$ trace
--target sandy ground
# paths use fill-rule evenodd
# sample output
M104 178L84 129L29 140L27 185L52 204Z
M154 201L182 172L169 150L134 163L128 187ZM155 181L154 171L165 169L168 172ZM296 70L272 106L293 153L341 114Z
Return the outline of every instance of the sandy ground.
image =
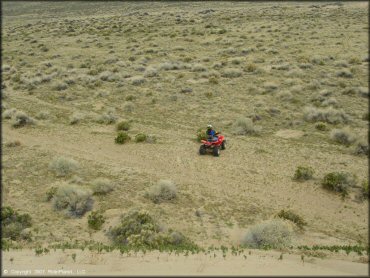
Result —
M324 6L310 3L290 4L280 8L264 2L251 5L233 3L229 6L221 3L213 13L203 14L211 4L177 4L139 5L117 8L113 5L88 8L77 5L78 9L42 4L43 9L22 4L7 15L4 36L4 61L11 69L4 75L6 82L6 107L21 110L33 118L41 111L48 112L47 118L38 120L36 125L15 129L5 118L2 124L4 142L21 141L20 147L4 147L3 152L3 203L32 216L33 244L46 244L89 239L108 244L109 239L104 232L132 207L148 210L163 225L182 232L201 246L237 245L250 226L273 217L282 209L292 210L307 222L307 228L294 234L294 245L343 245L368 244L368 202L355 199L361 188L357 186L347 199L322 189L320 181L328 172L346 171L357 176L360 182L368 179L368 161L365 156L352 156L350 149L332 142L329 133L316 130L313 123L303 122L302 109L325 90L332 92L339 104L354 120L349 126L360 136L366 136L368 122L362 119L368 107L362 96L344 94L345 90L367 85L368 64L362 60L367 56L367 2ZM77 250L58 251L36 257L34 250L23 247L23 251L3 252L3 274L23 276L47 274L70 275L243 275L368 275L368 265L363 257L339 256L331 254L324 259L309 257L302 261L300 255L285 255L280 261L280 252L253 251L246 256L211 257L204 255L180 256L154 253L129 257L118 253L100 254ZM75 159L81 166L76 176L86 188L95 178L105 177L114 181L116 187L113 193L95 199L94 210L103 209L106 220L102 230L90 235L87 229L87 215L77 219L64 218L61 212L54 211L51 202L45 202L45 193L50 186L59 185L70 180L56 177L47 167L54 157L63 156ZM112 108L120 119L133 119L130 136L142 132L158 136L157 144L114 144L115 126L98 124L94 119ZM218 158L198 155L199 144L195 142L195 130L209 122L222 128L227 140L227 148ZM134 86L124 74L141 75L142 61L149 54L149 65L160 68L163 62L190 60L192 66L201 62L208 71L160 70L157 77L148 77L143 85ZM179 189L177 200L158 205L143 197L148 185L162 179L171 179ZM230 125L240 116L251 117L261 115L262 136L233 136ZM118 59L119 80L95 86L82 63L92 60L91 68L111 71L115 65L105 63L112 57ZM226 67L243 71L242 77L230 79L219 76L217 86L203 76L214 71L213 63L226 63ZM301 183L291 178L299 165L315 168L314 179ZM48 77L53 69L60 73L55 80L29 87L41 77ZM62 92L55 89L54 85L66 78L75 83ZM69 125L69 119L76 111L87 117L76 125ZM102 37L102 28L114 23L119 25L118 29ZM354 78L345 79L336 75L339 70L353 70ZM128 96L134 96L134 112L125 112ZM271 82L277 86L278 94L265 92L265 85ZM272 68L283 63L290 65L286 71ZM126 34L127 29L139 27L143 31ZM247 64L256 66L255 72L245 72ZM184 86L195 90L189 94L182 94ZM144 21L139 14L149 10ZM203 115L208 107L214 108L208 115ZM69 33L72 26L78 38ZM218 33L224 25L227 33ZM191 34L183 31L195 27ZM50 50L43 53L42 44ZM123 68L122 61L131 61ZM248 55L242 54L245 46Z
M221 275L318 275L345 276L368 276L368 264L332 259L306 258L302 261L300 255L284 254L282 260L278 260L281 253L270 251L259 251L253 250L251 254L247 253L245 258L242 254L238 256L227 255L224 260L221 253L213 257L213 253L209 255L200 254L187 256L155 252L145 255L139 254L128 257L117 252L98 254L94 252L77 250L53 251L48 255L36 256L33 250L3 252L3 267L2 272L4 276L30 276L43 275L54 276L85 275L89 276L98 275ZM76 260L74 263L71 254L76 253ZM16 258L11 263L10 258Z

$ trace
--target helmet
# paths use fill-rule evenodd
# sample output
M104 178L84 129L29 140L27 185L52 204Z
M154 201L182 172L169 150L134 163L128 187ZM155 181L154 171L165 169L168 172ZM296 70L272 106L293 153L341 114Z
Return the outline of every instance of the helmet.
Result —
M207 129L212 129L212 125L210 124L208 124L207 127Z

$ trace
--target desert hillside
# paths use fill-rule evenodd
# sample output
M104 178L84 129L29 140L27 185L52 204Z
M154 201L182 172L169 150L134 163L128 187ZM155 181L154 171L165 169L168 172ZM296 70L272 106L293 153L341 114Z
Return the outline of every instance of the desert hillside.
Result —
M70 2L3 2L1 107L2 111L2 243L7 265L21 257L21 249L36 255L37 263L47 258L42 250L92 248L100 245L123 250L174 250L209 254L217 251L238 253L238 261L251 249L271 249L300 256L361 262L359 271L350 273L363 273L368 257L368 97L368 6L367 2L339 3L205 2L128 2ZM217 156L199 154L200 141L209 123L226 137L226 148ZM308 273L319 274L320 268Z

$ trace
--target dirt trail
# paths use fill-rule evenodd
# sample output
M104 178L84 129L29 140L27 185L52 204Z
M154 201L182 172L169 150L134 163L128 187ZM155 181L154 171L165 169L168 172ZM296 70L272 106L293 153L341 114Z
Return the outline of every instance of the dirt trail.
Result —
M59 154L92 161L111 167L119 171L120 167L128 167L164 178L171 178L175 176L179 181L188 183L195 178L197 181L208 181L208 175L201 174L205 171L216 174L222 168L210 157L206 157L201 161L196 155L197 145L187 142L183 142L174 148L170 148L164 144L128 144L123 146L114 144L112 137L105 134L94 135L94 139L91 140L88 132L81 132L74 130L66 133L65 128L63 131L54 130L48 134L36 132L29 130L25 134L20 130L13 129L6 125L3 125L5 139L16 139L21 140L22 144L30 147L35 146L45 150L51 151Z
M224 259L220 253L215 257L201 254L188 256L154 252L130 256L122 255L117 252L98 254L94 252L77 250L53 251L47 255L35 256L33 250L24 250L20 251L3 252L3 275L5 270L9 276L20 276L20 271L27 271L27 276L37 275L36 270L42 270L47 276L59 271L59 276L84 275L92 276L97 275L254 275L296 275L314 275L351 276L360 275L364 276L368 274L368 264L331 259L306 258L304 263L299 255L284 254L282 260L278 259L281 253L270 251L259 251L253 250L251 254L236 256L227 255ZM72 253L76 254L75 263L72 258ZM11 264L10 260L11 257L15 258Z
M154 180L163 179L171 179L179 185L180 190L186 189L193 196L203 197L214 203L233 202L232 209L227 211L227 215L233 215L244 209L240 214L260 213L272 214L281 208L291 207L305 218L311 228L325 231L326 227L330 230L335 226L347 234L353 226L354 221L363 222L362 218L366 213L367 209L365 204L350 203L358 211L364 212L355 216L350 212L341 214L342 223L334 222L337 216L338 206L343 206L343 201L339 198L328 197L330 193L320 190L315 186L303 186L287 179L294 171L301 158L291 151L286 139L281 139L274 136L270 138L263 138L263 142L268 145L267 151L262 153L258 151L263 146L259 146L259 138L249 138L239 146L233 140L219 158L198 155L198 144L188 139L177 141L176 136L170 139L165 135L163 141L156 144L141 144L131 143L123 145L118 145L113 143L114 132L100 132L92 134L93 130L85 126L74 127L64 126L60 130L56 126L47 130L39 130L35 128L14 129L4 122L3 127L3 135L5 140L19 140L27 147L34 147L54 153L99 164L114 172L119 173L128 168L147 174ZM336 156L321 153L317 154L312 150L313 146L302 146L300 152L318 167L341 163ZM319 207L327 213L317 219L317 212L312 207ZM352 161L352 157L343 155L343 160ZM340 244L342 239L338 239L336 243ZM325 156L324 162L321 156Z

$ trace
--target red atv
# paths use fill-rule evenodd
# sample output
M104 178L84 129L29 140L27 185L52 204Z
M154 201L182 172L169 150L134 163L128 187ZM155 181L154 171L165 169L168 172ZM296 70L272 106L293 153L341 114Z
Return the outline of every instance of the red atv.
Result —
M213 155L215 156L219 156L220 154L220 149L223 150L227 147L225 146L226 142L225 137L221 135L218 133L216 133L217 139L218 140L213 141L212 139L210 140L201 140L202 145L200 147L199 151L200 155L204 155L208 152L206 151L212 151Z

